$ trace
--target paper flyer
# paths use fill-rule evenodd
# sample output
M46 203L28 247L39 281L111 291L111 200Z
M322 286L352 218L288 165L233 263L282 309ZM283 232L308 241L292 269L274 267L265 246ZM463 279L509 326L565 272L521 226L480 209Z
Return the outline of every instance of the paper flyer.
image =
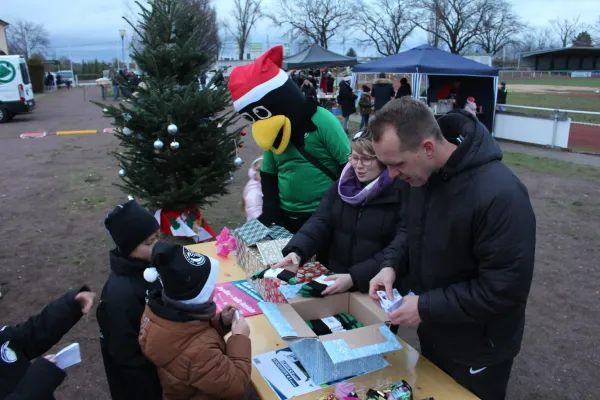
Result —
M276 394L280 400L285 400L327 387L355 377L353 376L340 380L321 385L316 385L310 378L289 347L277 350L259 355L253 357L253 363Z
M247 317L253 315L262 314L262 310L258 306L258 302L263 301L262 297L256 292L248 282L244 280L220 283L215 286L214 300L217 306L217 312L220 312L226 304L238 305L239 315L243 317Z

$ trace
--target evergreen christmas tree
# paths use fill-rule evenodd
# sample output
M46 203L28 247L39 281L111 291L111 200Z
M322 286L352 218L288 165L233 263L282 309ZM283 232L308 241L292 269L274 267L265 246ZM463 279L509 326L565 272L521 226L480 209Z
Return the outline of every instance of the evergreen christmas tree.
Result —
M122 182L118 185L127 193L139 199L148 207L161 210L172 226L171 232L166 229L161 217L161 230L175 234L182 222L191 229L203 225L199 209L227 193L227 185L234 170L242 161L235 156L241 129L230 129L236 118L232 111L225 111L230 104L230 96L220 70L204 89L200 87L199 78L213 63L218 44L210 40L215 29L214 10L207 12L191 8L185 0L152 0L147 7L139 3L141 20L136 27L128 21L138 36L138 45L133 50L132 58L142 72L140 84L121 75L116 78L129 102L116 105L102 105L105 115L114 119L115 134L120 140L120 150L115 152L120 168Z

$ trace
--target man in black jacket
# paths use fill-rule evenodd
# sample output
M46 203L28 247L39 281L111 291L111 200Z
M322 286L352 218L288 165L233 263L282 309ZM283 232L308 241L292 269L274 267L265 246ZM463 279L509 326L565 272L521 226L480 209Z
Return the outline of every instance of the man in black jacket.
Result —
M392 81L386 78L386 73L379 73L379 79L375 80L375 83L373 84L371 94L374 98L374 109L376 112L380 109L391 100L395 97L395 92Z
M422 354L483 400L504 399L513 359L519 352L525 324L525 309L533 274L536 227L535 217L526 188L502 162L501 151L485 127L473 116L461 110L447 114L437 121L424 103L405 97L384 107L369 125L373 133L377 157L388 166L391 176L397 176L410 184L403 213L406 224L404 244L395 248L388 248L380 273L370 283L370 296L377 300L376 290L383 287L391 294L392 285L397 278L405 290L411 289L417 296L406 296L400 308L389 315L393 324L417 327Z
M85 286L79 289L71 291L46 306L41 313L30 318L25 322L11 326L4 326L0 331L0 399L15 400L50 400L54 399L53 393L66 377L66 373L54 364L52 356L40 357L60 340L80 319L84 315L88 313L93 305L95 294L89 291L89 287Z
M105 219L105 225L117 247L110 252L111 273L102 291L100 303L97 309L97 318L100 330L100 345L111 396L113 400L159 400L163 396L156 368L142 353L138 340L141 318L144 310L148 291L161 288L159 282L149 283L143 278L144 270L149 267L153 247L157 241L159 226L154 216L138 204L133 199L114 209Z

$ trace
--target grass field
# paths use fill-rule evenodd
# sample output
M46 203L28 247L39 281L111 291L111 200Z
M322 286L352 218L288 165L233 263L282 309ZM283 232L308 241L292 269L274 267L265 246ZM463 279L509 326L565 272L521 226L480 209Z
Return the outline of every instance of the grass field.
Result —
M600 112L600 100L596 97L591 97L572 95L555 95L520 93L509 92L507 98L508 104L557 109L564 109ZM600 116L577 114L569 114L573 121L593 123L600 123ZM532 110L518 110L509 108L510 111L542 115L551 115L553 112L548 112Z
M600 181L600 169L596 167L559 160L543 157L539 157L520 153L508 152L503 152L503 162L509 166L517 166L535 172L547 174L551 174L568 178L573 178L586 179L596 181Z
M511 84L516 84L521 85L525 84L538 85L563 86L593 87L600 87L600 78L575 78L553 79L526 79L504 80L509 88Z

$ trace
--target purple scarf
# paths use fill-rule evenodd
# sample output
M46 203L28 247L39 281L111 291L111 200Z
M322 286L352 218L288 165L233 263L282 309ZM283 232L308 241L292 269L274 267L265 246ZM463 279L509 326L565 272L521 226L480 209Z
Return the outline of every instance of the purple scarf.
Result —
M345 202L353 205L366 204L373 200L393 183L393 179L390 177L387 169L377 178L366 186L363 186L357 177L350 163L348 163L344 168L341 175L338 186L338 192L342 200Z

